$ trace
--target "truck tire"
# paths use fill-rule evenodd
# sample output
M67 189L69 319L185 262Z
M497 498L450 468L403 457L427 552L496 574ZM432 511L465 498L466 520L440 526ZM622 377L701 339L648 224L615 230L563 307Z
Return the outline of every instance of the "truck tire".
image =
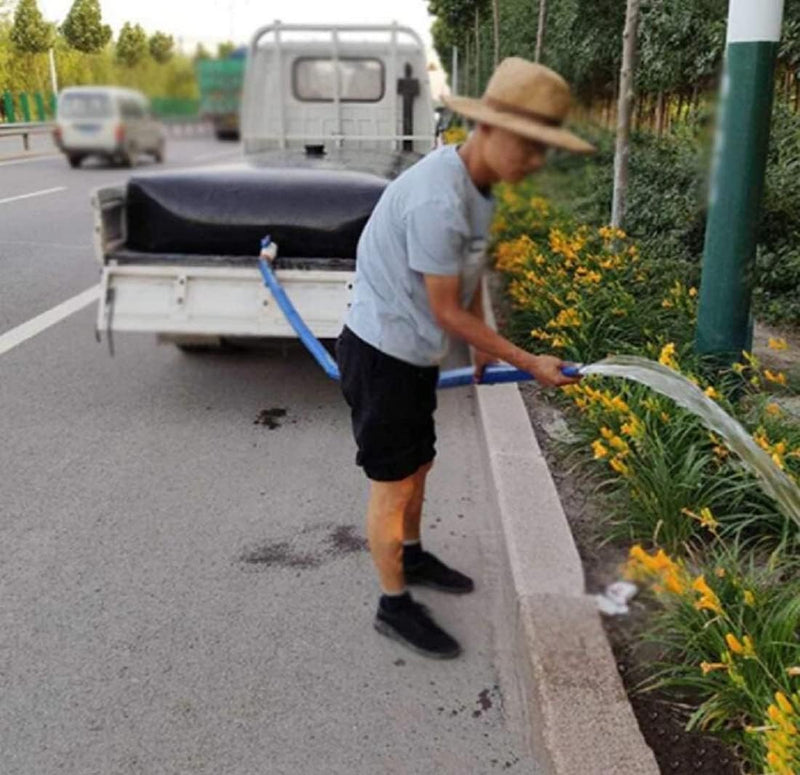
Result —
M134 167L135 153L134 149L129 146L122 149L119 154L119 160L122 167L126 168L130 168Z
M153 156L157 164L158 163L164 163L165 157L165 143L161 142L156 150L154 151Z
M240 134L238 130L222 129L216 129L215 132L216 139L220 141L232 141L237 142L240 138Z
M189 354L198 354L216 352L225 349L226 342L222 337L214 336L182 335L168 334L157 334L157 340L158 344L170 344L174 345L183 352Z
M69 164L71 168L78 168L83 160L83 156L79 154L69 154L67 158Z

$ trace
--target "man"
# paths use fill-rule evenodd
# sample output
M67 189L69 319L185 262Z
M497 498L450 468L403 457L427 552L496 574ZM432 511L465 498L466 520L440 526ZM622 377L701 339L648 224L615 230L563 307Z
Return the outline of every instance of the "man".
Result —
M493 331L484 322L480 280L485 264L485 249L494 206L490 191L496 182L518 182L543 166L548 147L590 153L592 146L560 127L571 103L568 85L554 71L518 58L508 58L499 65L481 99L449 98L447 106L476 122L478 127L461 147L447 146L435 150L387 186L366 226L358 246L353 303L337 346L343 393L352 411L353 429L358 448L357 460L371 482L367 518L368 541L382 589L375 625L378 631L429 657L452 658L461 653L458 643L438 626L406 590L406 584L421 584L457 594L473 591L473 580L421 549L420 525L426 478L435 456L434 415L439 364L445 355L449 336L460 338L472 346L477 380L490 360L500 359L530 373L542 386L561 386L576 382L560 373L564 363L557 357L528 353Z

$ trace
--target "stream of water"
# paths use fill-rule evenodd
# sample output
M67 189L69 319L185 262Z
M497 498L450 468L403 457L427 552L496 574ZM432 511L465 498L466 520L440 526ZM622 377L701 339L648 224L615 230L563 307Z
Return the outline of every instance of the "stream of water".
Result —
M640 383L673 400L680 406L698 417L706 427L724 439L728 447L737 454L747 467L759 477L767 493L776 500L783 512L800 526L800 488L780 469L737 420L726 413L715 401L708 397L695 385L680 374L656 362L633 356L614 356L580 368L581 374L620 377Z

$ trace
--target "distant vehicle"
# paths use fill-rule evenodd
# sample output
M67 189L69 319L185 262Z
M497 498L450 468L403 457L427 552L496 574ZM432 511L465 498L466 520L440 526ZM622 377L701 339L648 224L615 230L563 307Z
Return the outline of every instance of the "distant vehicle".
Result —
M76 168L88 156L100 156L127 167L133 166L140 154L152 155L157 162L163 162L165 150L165 131L162 124L153 116L148 99L138 91L114 87L72 87L62 91L58 98L54 138L57 146L66 155L71 167Z
M200 116L213 123L216 137L221 140L238 140L240 136L240 108L246 61L246 48L235 50L227 59L200 59L195 66L200 94Z

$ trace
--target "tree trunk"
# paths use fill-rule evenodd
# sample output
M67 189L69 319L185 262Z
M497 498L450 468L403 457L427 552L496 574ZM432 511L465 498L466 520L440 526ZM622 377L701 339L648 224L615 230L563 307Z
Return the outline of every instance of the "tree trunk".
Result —
M471 97L471 79L470 56L469 32L466 32L464 39L464 77L463 81L464 85L464 94Z
M494 55L493 59L495 69L499 62L500 35L499 26L499 0L493 0L493 23L494 45Z
M624 221L629 177L629 167L631 112L633 103L634 71L637 33L640 7L640 0L627 0L625 26L623 34L623 50L618 103L617 133L614 172L614 187L611 223L615 227L619 229Z
M481 63L480 40L480 28L479 9L476 4L475 11L475 34L476 44L475 48L476 52L476 83L477 85L476 94L480 93L481 75Z
M536 45L535 52L535 61L540 63L542 55L547 11L547 0L539 0L539 5L538 24Z
M663 137L665 113L665 103L663 90L658 91L656 107L656 131L659 138Z
M795 113L800 112L800 77L795 82Z

